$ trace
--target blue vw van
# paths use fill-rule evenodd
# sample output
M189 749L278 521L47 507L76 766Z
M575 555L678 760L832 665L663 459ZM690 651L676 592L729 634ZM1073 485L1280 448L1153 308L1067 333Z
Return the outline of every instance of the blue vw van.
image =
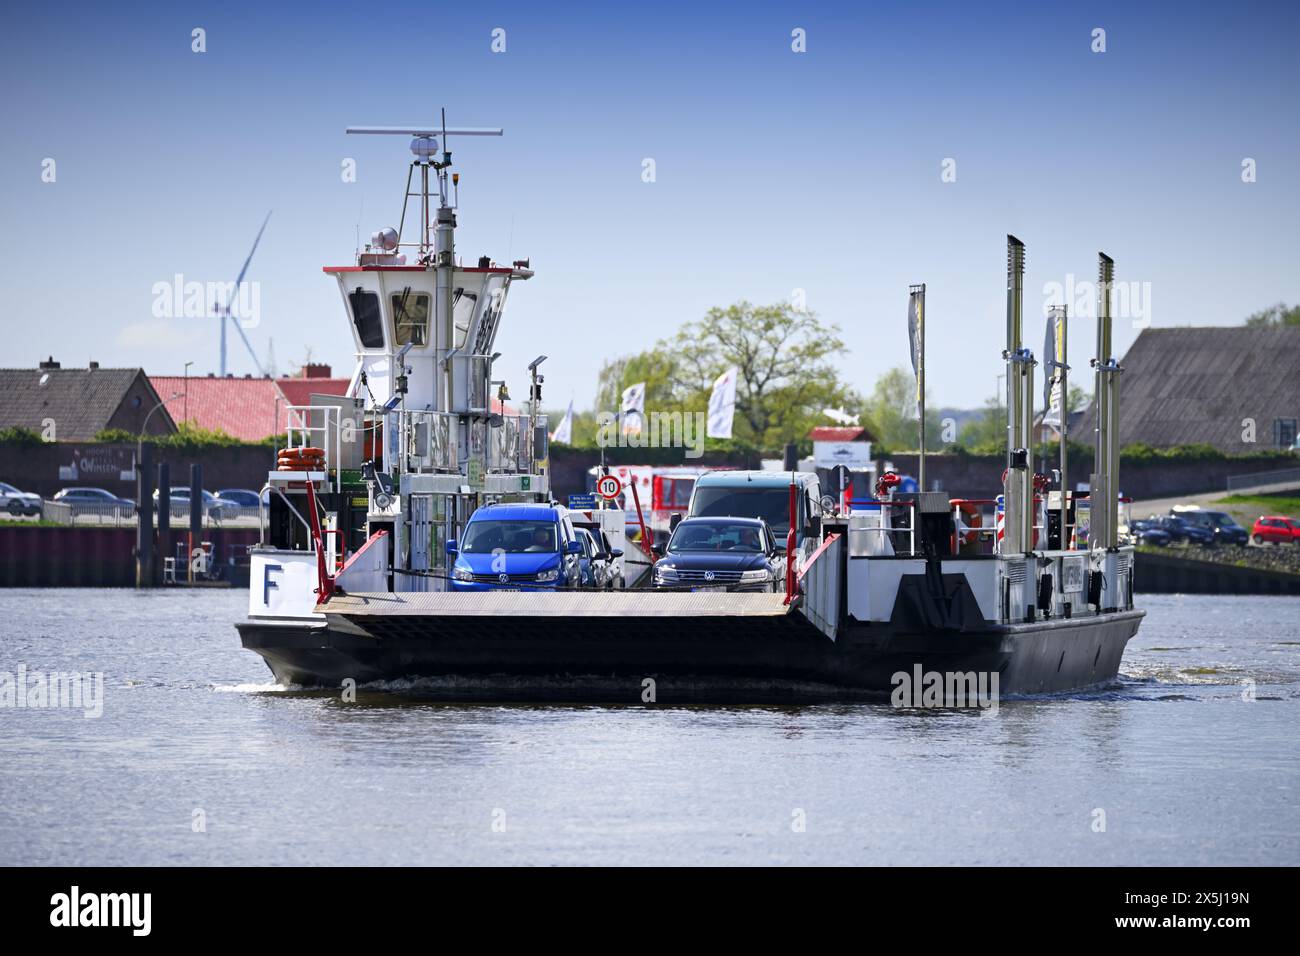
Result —
M480 591L505 588L536 590L583 586L585 551L575 531L567 509L561 505L525 503L490 505L477 509L466 524L461 539L447 541L447 552L454 557L451 573L451 586L453 591Z

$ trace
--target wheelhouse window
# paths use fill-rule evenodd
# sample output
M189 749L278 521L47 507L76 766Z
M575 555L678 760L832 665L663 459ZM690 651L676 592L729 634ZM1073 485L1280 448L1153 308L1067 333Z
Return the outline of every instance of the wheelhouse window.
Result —
M454 290L453 301L453 322L454 326L453 335L454 339L453 346L458 349L464 348L468 333L478 301L478 296L473 293L468 293L462 288L458 288Z
M377 294L358 287L354 292L350 293L348 297L354 323L362 348L380 348L384 347L383 326L379 298Z
M430 295L422 293L415 294L408 291L391 296L395 331L395 343L399 346L409 344L420 346L427 344L430 306Z

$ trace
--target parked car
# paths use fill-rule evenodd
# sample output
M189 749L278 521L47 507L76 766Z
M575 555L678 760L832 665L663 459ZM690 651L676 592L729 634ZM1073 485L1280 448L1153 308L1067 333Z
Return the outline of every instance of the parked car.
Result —
M216 493L215 498L223 504L231 505L237 508L255 511L261 505L261 497L258 492L248 489L222 489Z
M449 540L446 546L448 554L455 556L450 580L454 591L482 591L506 587L533 590L546 590L564 587L575 588L583 585L585 551L573 525L567 508L554 504L500 504L481 507L472 514L460 539Z
M1232 517L1224 512L1203 510L1198 508L1188 508L1183 510L1172 509L1170 514L1185 519L1189 524L1209 530L1213 535L1215 544L1247 545L1250 533L1243 527L1236 523Z
M134 509L135 504L134 500L119 497L102 488L92 487L74 487L62 489L51 500L72 506L74 514L78 511L84 511L88 513L100 513L113 508Z
M1136 544L1163 547L1168 545L1172 539L1171 534L1160 527L1153 519L1138 519L1130 522L1127 527L1129 538Z
M656 587L707 587L726 586L729 590L750 591L777 591L783 581L783 559L770 526L761 518L699 517L684 519L678 524L655 566L654 583Z
M1212 531L1207 528L1192 524L1180 516L1172 515L1153 516L1151 520L1155 526L1168 533L1172 541L1191 545L1210 546L1214 544L1214 536Z
M1271 543L1276 544L1300 544L1300 521L1283 516L1261 516L1255 521L1251 531L1252 540L1257 544Z
M13 516L28 515L40 515L42 511L43 500L38 494L24 492L9 484L0 481L0 510L6 511Z
M204 516L216 521L239 515L239 506L220 500L210 492L204 490L202 494L203 502L202 506ZM173 514L188 514L190 503L190 488L186 486L170 488L170 509ZM159 503L159 493L156 489L153 494L153 502L156 509Z
M584 540L584 549L586 553L586 567L589 571L586 582L587 586L608 589L621 588L623 584L622 573L616 561L624 552L620 549L612 547L605 533L597 527L579 526L576 529L580 538Z

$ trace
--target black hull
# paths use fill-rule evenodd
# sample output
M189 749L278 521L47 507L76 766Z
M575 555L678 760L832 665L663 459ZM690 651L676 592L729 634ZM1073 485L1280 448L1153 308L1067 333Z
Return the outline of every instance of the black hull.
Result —
M359 683L421 678L420 693L441 700L643 703L650 677L656 703L756 703L824 700L889 699L898 673L996 673L1001 696L1066 692L1104 685L1116 678L1126 644L1139 628L1142 611L1121 611L1104 615L947 631L911 631L893 624L847 625L833 642L798 613L762 617L698 616L670 618L479 617L416 615L339 620L316 626L248 622L238 625L243 645L263 656L278 682L336 688L349 678Z

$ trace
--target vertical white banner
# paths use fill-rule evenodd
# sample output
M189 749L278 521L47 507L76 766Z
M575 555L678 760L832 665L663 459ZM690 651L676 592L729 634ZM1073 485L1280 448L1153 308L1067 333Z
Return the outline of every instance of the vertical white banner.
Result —
M552 442L568 445L572 444L572 435L573 401L570 401L565 415L555 430L551 437Z
M1059 430L1062 426L1065 401L1062 392L1062 375L1060 366L1064 364L1065 334L1065 326L1057 309L1053 308L1048 317L1043 356L1049 366L1044 377L1044 398L1045 410L1043 424L1055 427Z
M622 422L622 433L626 435L641 434L643 427L646 392L646 383L642 382L630 386L623 391L621 400L620 415Z
M921 351L923 336L924 310L924 292L914 291L909 296L908 325L911 361L916 383L915 404L912 413L914 418L919 420L921 416L922 391L924 378L923 373L923 364L924 358Z
M736 388L739 368L733 367L723 372L714 383L709 401L706 433L707 437L726 439L732 438L736 398Z

